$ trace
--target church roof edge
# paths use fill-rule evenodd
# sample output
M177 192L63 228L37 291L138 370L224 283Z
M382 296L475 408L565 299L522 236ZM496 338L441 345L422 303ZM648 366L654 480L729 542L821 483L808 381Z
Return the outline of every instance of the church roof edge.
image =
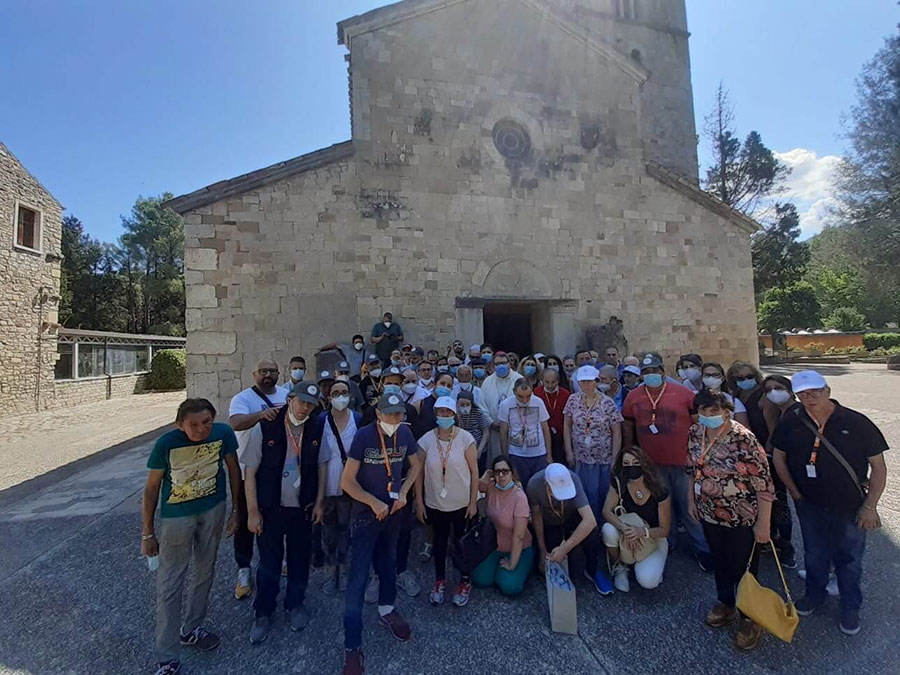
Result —
M298 174L325 166L350 157L355 153L352 141L347 141L309 153L230 179L223 180L167 201L163 205L181 214L237 194L241 194L261 186Z

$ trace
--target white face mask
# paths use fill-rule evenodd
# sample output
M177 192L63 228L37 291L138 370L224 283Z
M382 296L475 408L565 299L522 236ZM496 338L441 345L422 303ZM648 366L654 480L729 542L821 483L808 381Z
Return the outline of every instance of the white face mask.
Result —
M702 375L701 369L695 367L692 367L684 369L684 377L681 379L688 379L692 381L696 381L700 379Z
M458 385L461 391L472 391L473 387L473 386L472 382L459 382Z
M291 372L291 376L295 381L299 382L303 381L306 372L305 369L292 369Z
M769 391L766 395L769 401L776 405L782 405L788 402L792 397L789 391L781 389L774 389Z
M420 383L424 386L430 385L433 381L433 377L431 378L420 378Z
M458 404L458 413L462 415L467 415L472 412L470 411L472 410L471 406L465 405L467 406L462 406Z
M354 344L354 349L358 351L360 351L363 349L363 345L364 346L362 342L357 342L355 343Z
M308 416L301 418L296 418L293 412L289 407L288 412L288 417L291 424L295 426L300 426L304 424L308 420Z
M612 388L612 384L600 382L597 386L598 389L603 392L608 392Z
M350 396L336 396L331 399L332 408L338 411L343 411L349 406L350 400Z
M722 378L711 376L705 376L702 380L705 387L709 389L719 389L723 382Z
M400 426L400 424L389 424L383 421L379 421L379 425L385 434L392 437Z
M349 376L345 374L341 374L336 376L336 381L346 382L345 383L349 382Z
M384 321L383 323L386 328L390 328L392 324L392 322L390 321Z
M412 394L416 392L418 388L417 383L408 382L402 386L402 390L407 394Z

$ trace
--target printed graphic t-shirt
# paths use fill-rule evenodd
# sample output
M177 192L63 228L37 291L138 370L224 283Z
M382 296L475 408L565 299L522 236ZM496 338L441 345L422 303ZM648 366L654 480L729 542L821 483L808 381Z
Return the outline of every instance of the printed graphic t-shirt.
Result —
M388 473L381 444L379 438L379 430L376 422L358 430L347 453L348 457L361 462L357 474L357 481L361 488L389 506L394 502L389 496L388 485ZM408 425L402 424L391 438L384 435L385 449L389 458L394 492L399 492L405 475L404 464L407 456L415 455L418 451L416 440ZM354 500L353 507L354 514L370 510L368 506Z
M147 469L165 471L161 491L160 514L162 518L184 517L203 513L226 500L226 480L224 462L226 454L236 454L238 443L234 432L228 424L214 423L210 435L201 442L193 442L179 429L168 432L158 439L147 462Z

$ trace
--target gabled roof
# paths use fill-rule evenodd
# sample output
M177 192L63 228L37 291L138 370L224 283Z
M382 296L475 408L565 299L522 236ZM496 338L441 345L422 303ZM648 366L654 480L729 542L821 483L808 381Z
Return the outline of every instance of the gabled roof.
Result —
M350 48L352 38L361 35L473 0L403 0L394 4L379 8L338 23L338 42ZM569 16L548 5L544 0L517 0L524 6L597 54L616 65L635 80L638 84L642 84L649 78L650 72L635 60L623 54L596 35L578 24Z
M650 162L646 164L647 173L652 177L677 191L711 211L724 218L749 234L753 234L763 228L754 220L734 209L709 193L704 191L677 172L665 168L655 162Z
M13 160L37 185L43 191L63 210L63 206L45 186L33 175L7 146L0 141L0 154L5 154Z
M163 205L179 213L183 213L221 200L230 196L243 193L285 178L334 163L352 156L354 152L352 141L348 141L263 168L228 180L224 180L167 201Z

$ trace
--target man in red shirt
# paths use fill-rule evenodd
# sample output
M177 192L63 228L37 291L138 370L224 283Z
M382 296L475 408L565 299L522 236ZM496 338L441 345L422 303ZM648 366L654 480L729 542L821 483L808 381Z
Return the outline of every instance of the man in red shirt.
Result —
M541 383L534 391L535 395L543 400L550 417L548 422L551 436L551 451L554 462L566 465L566 460L563 436L564 418L563 411L571 394L569 390L559 385L559 373L551 368L545 368L542 374Z
M680 384L666 378L662 357L652 352L645 355L640 362L642 384L627 395L623 408L624 428L623 448L639 445L657 466L666 483L673 502L675 522L681 522L692 540L695 556L700 567L705 571L712 571L712 562L701 524L689 516L687 503L689 484L689 477L686 471L689 430L698 419L694 405L694 393ZM670 550L674 550L677 537L677 528L672 527L669 536Z

